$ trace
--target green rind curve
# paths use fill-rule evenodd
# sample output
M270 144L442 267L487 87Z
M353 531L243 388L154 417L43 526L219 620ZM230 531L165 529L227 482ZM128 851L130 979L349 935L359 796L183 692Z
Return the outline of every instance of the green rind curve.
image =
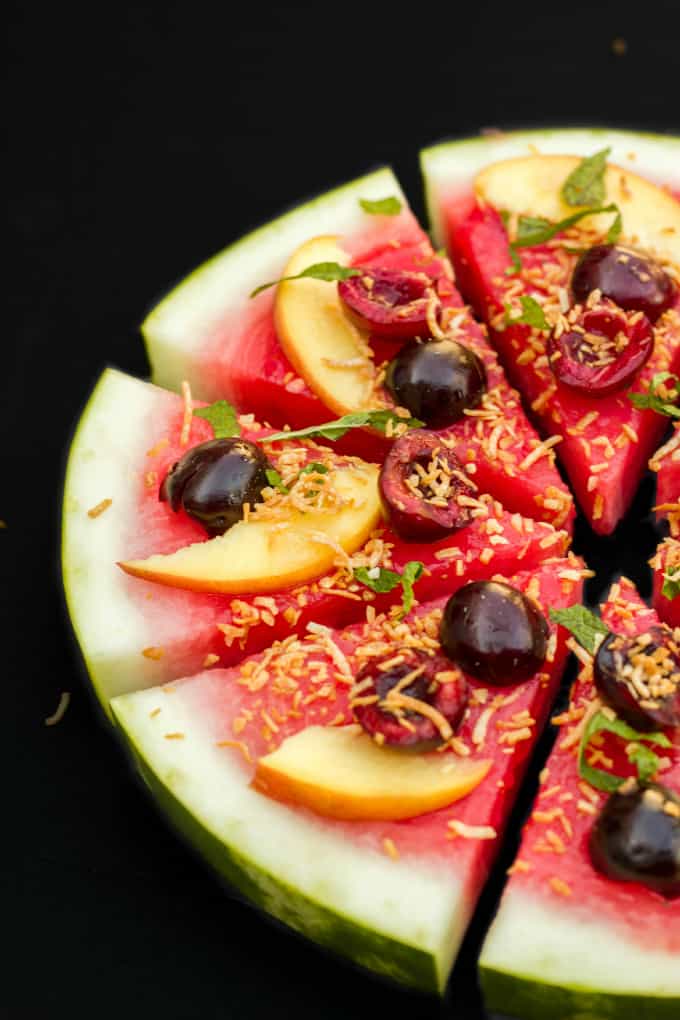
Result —
M312 900L265 871L256 867L199 822L157 775L127 732L112 705L114 724L152 796L172 825L227 883L241 893L253 904L316 943L373 972L420 991L432 994L442 994L435 958L421 949L385 936L358 925L350 919Z

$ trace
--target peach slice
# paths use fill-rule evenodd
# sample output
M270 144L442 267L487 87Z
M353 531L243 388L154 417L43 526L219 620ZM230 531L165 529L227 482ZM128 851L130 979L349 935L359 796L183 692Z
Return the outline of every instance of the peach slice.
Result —
M362 546L380 521L381 515L377 466L357 464L331 472L328 479L343 500L341 507L332 513L312 510L304 513L291 509L282 520L241 521L221 536L187 546L167 555L153 555L145 559L122 562L118 566L131 575L175 587L218 593L252 593L278 591L320 576L329 570L341 549L350 554Z
M357 725L340 728L312 726L288 738L273 752L259 759L252 785L261 792L275 799L298 804L326 817L349 820L398 820L410 818L445 806L463 797L480 783L491 767L491 760L469 760L435 752L424 755L380 747Z
M294 367L317 396L333 411L340 415L377 406L372 398L374 367L366 334L353 323L343 306L335 283L305 278L281 282L277 288L274 310L275 326L281 346ZM316 263L331 262L347 265L349 260L333 235L312 238L295 251L283 272L282 276L293 276Z
M565 203L560 194L565 180L581 161L577 156L535 155L501 161L490 165L480 172L475 181L475 191L479 200L512 213L543 217L556 223L577 211ZM605 173L606 198L603 204L616 203L621 211L623 226L623 239L644 250L680 265L680 204L670 193L628 170L608 163ZM612 222L612 213L583 218L581 223L606 233Z

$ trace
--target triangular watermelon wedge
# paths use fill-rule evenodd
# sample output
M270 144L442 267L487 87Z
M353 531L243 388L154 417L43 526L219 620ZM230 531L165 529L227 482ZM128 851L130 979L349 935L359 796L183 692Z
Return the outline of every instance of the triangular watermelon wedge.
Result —
M449 277L451 272L446 260L435 254L428 237L416 221L392 172L386 168L361 178L296 209L241 240L194 271L152 311L142 326L155 382L176 390L186 378L197 398L208 401L226 397L239 408L276 427L301 428L335 419L340 415L320 399L295 369L279 341L274 314L276 287L249 298L256 287L283 276L293 252L311 239L327 237L344 253L349 266L417 271L436 280L442 302L455 320L455 338L475 351L486 365L488 388L483 404L441 434L464 446L465 459L474 465L478 485L513 511L570 529L574 514L572 497L555 468L553 450L543 444L527 420L516 392L509 385L481 326L475 322ZM355 429L341 440L339 450L382 462L390 443L376 432ZM366 369L377 381L381 364L395 356L400 344L369 337L374 357L354 369L363 380ZM392 197L400 210L392 215L368 214L361 202ZM346 412L378 405L389 397L380 385L376 397L366 398L362 388L357 388L356 406L345 406ZM336 283L324 283L330 295Z
M680 190L679 140L639 138L621 133L569 131L518 135L436 147L421 154L430 212L437 236L449 246L460 288L491 328L493 341L511 378L545 434L560 438L557 449L579 503L596 533L610 534L630 504L646 461L660 440L664 425L657 415L631 406L625 390L598 399L586 398L556 381L546 358L546 332L528 325L508 325L507 319L518 318L522 310L520 298L531 298L542 305L549 323L569 307L569 280L578 255L568 249L592 243L594 235L584 242L583 222L547 243L516 250L523 269L516 274L501 213L541 215L553 222L575 211L560 204L560 167L565 159L571 168L580 161L551 154L565 152L581 158L607 146L614 151L619 183L607 200L619 202L623 212L623 239L664 252L676 263L667 268L677 275L680 249L675 221L680 219L680 205L667 192L659 190L663 216L670 216L666 227L659 223L644 234L636 221L636 211L642 223L654 221L654 197L641 213L634 202L626 204L627 189L635 170ZM655 325L655 350L630 389L645 390L656 372L676 372L680 363L680 295L673 306ZM600 217L597 230L609 225L609 219ZM626 216L631 233L626 239Z
M581 648L578 655L584 663L566 711L554 720L560 727L556 744L541 775L541 784L530 820L524 826L520 848L494 922L487 937L480 960L481 980L487 1007L524 1020L548 1020L578 1016L625 1018L637 1015L669 1018L676 1016L680 995L680 900L667 900L641 884L613 881L593 869L586 846L590 828L606 796L579 777L576 755L580 732L596 706L590 655ZM616 633L637 635L658 623L658 617L640 598L632 583L624 579L613 586L601 611L604 624ZM606 732L600 745L591 744L588 758L596 768L612 769L613 758L618 776L635 773L622 750L622 740ZM680 790L680 745L675 732L668 730L672 745L658 752L663 758L659 780L671 789Z
M380 611L402 598L401 588L377 595L335 567L310 582L265 595L242 594L222 595L169 587L123 574L117 562L172 552L191 543L205 541L207 535L195 521L158 500L158 489L167 471L190 447L213 437L212 425L198 416L191 418L188 445L180 445L186 407L179 396L111 369L101 377L82 416L70 453L65 488L62 556L65 588L71 616L96 692L106 709L110 698L129 689L131 683L144 687L198 671L205 665L230 665L294 631L303 631L309 621L343 626L362 616L368 604ZM353 558L354 565L383 566L401 573L409 561L421 561L427 570L416 586L417 599L432 598L455 589L467 580L534 567L547 558L566 554L570 536L548 524L507 513L498 502L485 495L471 524L450 537L431 544L407 544L382 525ZM242 435L255 440L267 434L250 416L241 416ZM314 443L305 444L313 458Z
M335 727L351 723L347 693L358 668L376 646L397 652L407 643L425 638L434 649L444 598L420 606L399 624L368 612L365 621L343 631L315 626L306 638L292 637L232 669L207 671L172 684L113 699L113 716L154 796L177 828L225 878L255 904L318 943L375 972L424 990L441 993L479 894L487 876L532 749L558 687L566 655L564 637L555 627L543 671L519 686L492 688L473 680L469 711L456 735L455 748L443 752L446 769L469 768L476 762L491 762L490 771L473 791L449 806L400 821L339 821L272 799L251 787L257 760L309 726ZM581 596L580 561L556 560L510 578L510 583L534 597L543 609L569 605Z

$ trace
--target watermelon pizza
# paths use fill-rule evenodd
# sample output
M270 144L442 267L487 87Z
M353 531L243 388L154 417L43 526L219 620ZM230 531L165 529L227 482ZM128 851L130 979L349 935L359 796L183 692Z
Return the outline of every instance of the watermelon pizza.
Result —
M631 934L617 914L626 895L646 897L635 874L621 895L603 857L593 875L569 841L583 819L592 823L599 794L575 791L602 762L611 787L631 780L628 807L650 792L673 820L678 787L670 734L646 730L630 704L618 705L613 666L595 691L591 653L610 628L639 655L676 656L677 479L677 435L654 453L677 406L680 335L676 199L657 185L680 183L673 140L642 139L631 172L633 136L569 132L529 139L526 134L430 150L422 157L435 235L449 246L455 268L418 225L391 170L376 171L288 213L200 266L151 312L143 327L155 385L106 369L87 403L71 446L64 495L62 558L67 602L95 693L152 794L173 824L231 886L285 924L372 971L431 993L442 991L503 837L508 816L559 688L569 646L585 665L563 720L570 729L555 751L566 789L542 789L551 821L528 867L522 850L507 896L530 874L538 945L543 915L570 900L577 884L603 904L603 927L626 947ZM576 507L555 463L557 450L585 516L596 532L609 533L624 513L647 461L658 474L657 512L671 532L654 559L656 617L622 581L595 624L580 604L589 570L569 549ZM517 971L517 918L503 907L482 959L485 987L494 1005L521 1011L534 994L540 1019L552 1016L556 986L582 1011L590 1007L574 988L579 955L539 979ZM673 923L655 947L650 987L664 1009L675 993L666 957L675 951ZM591 981L596 1008L639 1005L646 985L615 981L600 989ZM643 290L638 307L604 278L612 258ZM582 929L557 908L556 936ZM675 918L673 882L659 893ZM578 272L602 284L581 294ZM540 240L522 245L530 218ZM567 868L547 875L551 853ZM622 752L615 739L636 723Z
M483 949L479 965L487 1006L528 1020L579 1016L667 1018L676 1017L680 1000L680 750L677 737L680 718L680 631L663 627L629 581L622 579L611 588L600 619L583 611L563 616L583 644L575 645L582 668L566 709L552 720L560 728L556 744L540 777L540 787L496 917Z
M612 132L564 131L513 135L435 147L421 154L429 207L437 239L449 246L461 290L486 322L512 382L517 385L544 433L553 439L581 509L597 534L611 534L630 504L639 479L665 428L662 418L629 400L630 391L648 391L655 380L680 368L680 141Z

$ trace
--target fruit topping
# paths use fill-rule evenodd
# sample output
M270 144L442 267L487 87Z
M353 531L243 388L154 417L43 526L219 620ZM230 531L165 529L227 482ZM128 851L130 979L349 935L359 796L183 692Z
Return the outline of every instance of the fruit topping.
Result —
M405 407L416 417L432 428L445 428L460 419L466 409L474 408L480 403L486 388L486 373L483 363L475 353L463 345L451 339L422 342L414 341L406 345L388 365L384 384L399 406Z
M611 634L600 645L594 662L594 682L600 694L625 722L642 731L649 731L660 726L680 726L680 643L677 639L678 633L663 625L657 625L635 638Z
M160 501L168 501L173 511L177 512L181 509L200 523L211 537L223 534L244 517L244 505L261 501L262 490L268 486L267 471L270 465L261 449L252 442L236 437L210 440L191 449L170 469L160 488L159 497Z
M669 899L680 896L680 796L658 783L642 783L631 778L608 798L590 833L589 848L592 863L597 870L615 880L641 883Z
M671 278L658 263L642 254L621 245L601 244L588 249L580 256L573 273L571 286L575 302L585 303L589 295L597 289L605 297L610 299L622 309L642 312L653 322L670 307L675 298L676 288Z
M477 504L474 495L476 488L466 475L459 460L436 433L423 430L413 430L395 440L380 471L379 486L385 512L392 527L405 541L435 541L469 524L471 520L471 508Z
M436 310L439 304L434 288L434 281L425 273L383 269L365 269L361 274L341 281L338 285L338 293L345 307L358 326L377 336L388 339L401 340L428 335L428 309L432 304Z
M490 581L475 581L464 585L448 600L443 615L440 632L441 645L447 656L467 673L492 684L502 686L523 681L534 675L542 665L546 657L549 629L546 620L538 608L524 593L502 582Z
M620 389L630 382L649 358L654 348L654 333L649 319L640 311L626 312L600 297L599 292L593 292L586 307L577 305L559 319L548 341L548 355L551 368L559 382L589 397L603 397Z
M468 698L468 685L460 670L453 668L451 662L441 655L433 657L424 651L404 647L395 654L368 662L359 672L352 690L350 703L357 721L378 743L423 750L446 741L451 737L462 717Z

